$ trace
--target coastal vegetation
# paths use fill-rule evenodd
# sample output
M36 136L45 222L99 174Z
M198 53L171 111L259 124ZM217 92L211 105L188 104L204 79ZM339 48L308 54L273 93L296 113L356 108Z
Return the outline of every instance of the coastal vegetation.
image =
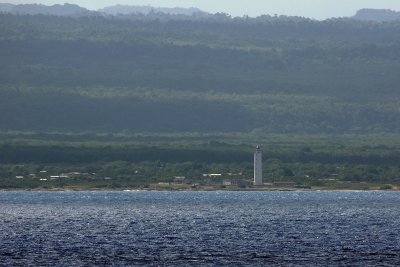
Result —
M95 189L110 188L121 189L150 187L154 184L174 183L176 177L185 177L189 183L200 186L210 185L220 187L224 179L252 179L254 143L260 144L263 149L263 164L264 181L270 183L281 181L295 182L301 188L321 187L334 188L364 188L396 189L400 182L400 140L398 135L348 135L344 136L312 135L260 135L260 133L203 133L157 134L143 133L137 134L126 132L112 134L40 133L13 132L0 134L0 187L5 189L10 188L88 188ZM211 176L207 174L221 174L218 176Z

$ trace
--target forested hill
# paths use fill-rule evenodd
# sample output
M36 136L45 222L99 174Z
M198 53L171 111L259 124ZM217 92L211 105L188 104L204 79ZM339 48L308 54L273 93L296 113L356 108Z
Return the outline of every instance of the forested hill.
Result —
M201 10L197 8L165 8L149 6L142 6L120 5L115 5L113 6L106 7L98 10L98 12L105 14L114 15L116 16L126 14L124 15L131 14L140 14L161 13L177 15L198 16L206 16L210 14Z
M77 5L64 3L63 5L56 4L56 5L49 6L38 4L23 4L17 5L5 3L0 3L0 13L21 14L31 15L40 14L50 15L63 16L68 16L87 15L92 12L88 10Z
M232 18L225 14L211 15L205 18L150 13L112 17L96 16L64 17L0 14L0 130L47 131L99 131L103 132L127 130L136 132L151 131L165 132L190 131L209 132L222 131L256 131L279 133L343 133L400 132L400 22L377 23L340 19L317 21L295 17L284 17Z
M387 21L399 21L400 19L400 12L392 11L394 10L382 9L362 9L357 12L355 16L353 16L353 19L359 20L372 21L378 21L382 22Z

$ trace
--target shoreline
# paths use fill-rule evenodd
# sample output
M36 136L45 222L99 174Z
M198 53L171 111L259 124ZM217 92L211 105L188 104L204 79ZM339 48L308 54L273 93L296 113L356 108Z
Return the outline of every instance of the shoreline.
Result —
M227 192L344 192L342 193L350 192L400 192L400 189L392 189L388 190L380 189L345 189L323 188L309 188L305 189L297 188L146 188L120 188L116 189L108 188L104 188L100 189L96 188L49 188L45 189L41 188L24 189L18 188L12 188L8 189L0 189L0 193L5 192L222 192L220 191Z

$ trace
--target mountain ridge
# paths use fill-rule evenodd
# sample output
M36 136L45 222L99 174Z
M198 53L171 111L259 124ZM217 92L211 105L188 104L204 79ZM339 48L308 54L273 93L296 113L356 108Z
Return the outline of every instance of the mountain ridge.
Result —
M124 5L114 5L96 10L99 12L111 15L118 15L120 14L125 15L137 13L144 14L146 15L152 13L162 13L174 15L186 15L190 16L197 15L206 15L210 14L206 12L194 7L186 8L177 7L173 8L158 7L148 6Z
M58 4L49 6L41 4L20 4L0 3L0 13L23 14L28 14L33 15L37 14L63 16L68 16L94 14L102 15L123 16L134 14L139 14L148 15L156 13L171 15L179 15L199 17L206 17L213 14L194 7L187 8L177 7L172 8L164 7L155 7L148 5L115 5L109 6L95 10L90 10L75 4L70 4L66 3L62 5ZM364 8L357 11L355 15L347 18L363 21L374 21L383 22L400 20L400 12L388 9L378 9Z
M70 4L66 3L62 5L58 4L49 6L40 4L24 4L16 5L5 3L0 3L0 12L5 13L17 14L21 14L26 15L24 14L34 15L38 14L49 15L67 16L74 15L84 15L88 14L92 11L74 4Z
M400 20L400 12L388 9L373 9L363 8L365 9L360 9L352 18L357 20L368 21L380 21L378 22L393 21Z
M148 6L124 5L115 5L106 7L96 10L91 10L81 7L78 5L66 3L62 5L58 4L49 6L41 4L18 4L18 5L7 3L0 3L0 13L22 14L37 15L35 14L52 15L61 16L82 15L93 13L118 16L116 15L142 14L147 15L153 13L160 13L174 15L199 16L205 16L211 14L194 7L188 8L175 7L175 8L156 7Z

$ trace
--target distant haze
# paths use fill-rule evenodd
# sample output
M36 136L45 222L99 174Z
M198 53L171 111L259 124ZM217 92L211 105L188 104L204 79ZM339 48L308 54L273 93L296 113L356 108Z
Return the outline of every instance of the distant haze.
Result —
M122 0L100 0L96 1L88 0L64 0L60 1L54 0L11 0L9 1L2 1L14 4L25 4L36 3L48 5L69 3L76 4L89 9L96 10L104 7L118 4L125 5L150 5L156 7L196 7L211 13L222 12L228 13L234 16L241 16L245 15L254 16L258 16L263 14L300 16L318 19L323 19L333 17L345 17L354 15L356 11L363 8L390 9L400 11L400 0L277 0L234 0L236 1L228 0L138 0L134 1Z

